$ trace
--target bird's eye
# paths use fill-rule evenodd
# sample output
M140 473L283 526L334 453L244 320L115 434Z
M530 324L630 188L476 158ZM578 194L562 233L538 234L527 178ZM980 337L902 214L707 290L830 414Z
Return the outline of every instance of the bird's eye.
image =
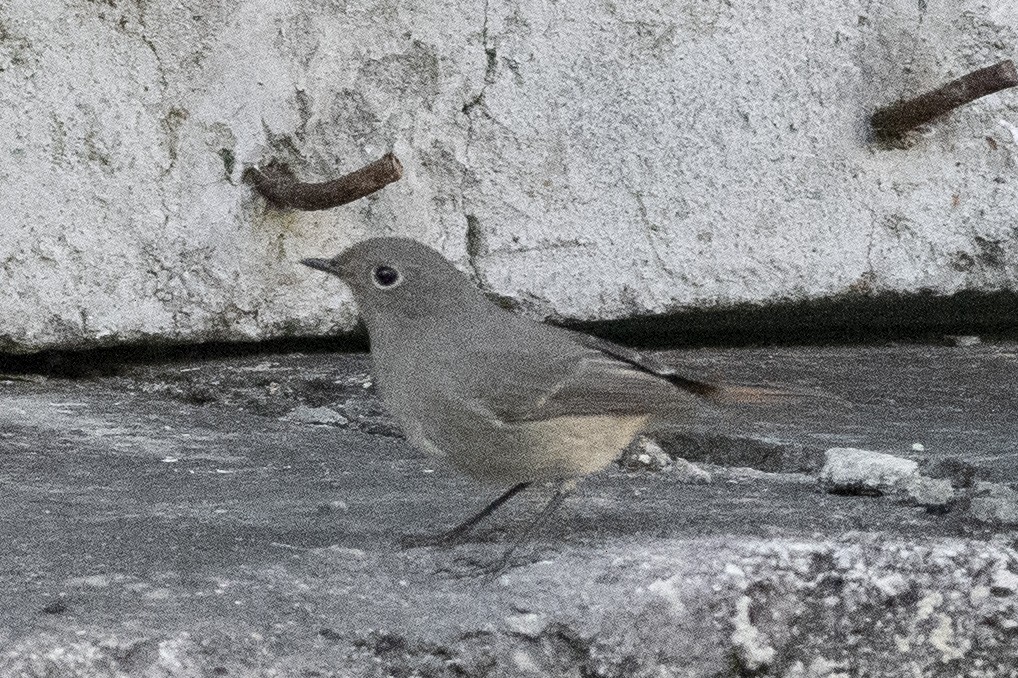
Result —
M399 271L389 266L381 265L375 267L372 272L373 281L376 286L382 289L390 288L395 286L401 282L402 277Z

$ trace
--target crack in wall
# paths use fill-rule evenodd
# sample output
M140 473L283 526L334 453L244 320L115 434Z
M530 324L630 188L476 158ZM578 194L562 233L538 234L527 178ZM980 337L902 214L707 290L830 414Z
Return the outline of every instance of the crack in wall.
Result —
M658 249L658 245L655 239L655 234L661 230L661 226L651 220L644 199L644 194L636 189L627 181L623 179L622 183L635 200L638 210L640 220L644 226L644 235L658 270L672 278L676 276L673 268L668 266Z
M875 291L874 287L877 277L873 260L873 253L875 246L878 217L874 208L870 206L865 207L870 213L870 227L867 240L866 255L866 269L859 278L859 279L850 286L851 291L865 295L871 294Z
M485 0L481 33L481 41L485 56L485 69L483 83L477 95L463 105L462 112L467 118L466 138L464 145L464 164L460 184L460 203L464 210L464 216L466 223L466 244L468 263L478 282L483 283L484 277L481 273L478 260L484 255L485 244L479 221L475 215L467 214L467 193L466 186L471 172L470 167L471 148L475 135L475 114L490 118L485 103L485 97L488 86L495 81L497 66L497 53L494 47L489 45L489 22L490 0Z
M912 50L908 60L905 64L903 69L907 78L903 79L902 90L899 97L904 98L909 89L907 81L910 79L915 81L915 65L919 50L920 43L922 40L922 34L923 24L927 8L927 4L926 0L918 0L917 4L918 18L915 29Z
M189 115L187 110L177 106L171 106L163 115L159 124L164 133L167 164L159 170L160 179L156 186L162 217L162 233L168 232L173 212L169 191L170 179L174 172L178 158L179 132ZM170 86L166 65L155 41L147 34L149 29L146 19L146 3L137 1L136 27L130 27L127 13L123 14L115 27L126 36L136 38L151 53L156 73L160 108L166 106L166 96ZM109 7L116 8L116 3L111 2Z
M651 219L645 200L645 195L642 191L638 190L623 176L620 181L622 185L635 201L637 207L639 219L643 226L643 232L649 249L658 272L662 273L673 280L679 277L674 268L667 264L658 247L658 242L655 235L661 231L662 227ZM640 308L641 304L634 302L629 306L634 309ZM686 280L686 275L680 277Z
M475 279L482 288L486 288L487 286L484 275L476 262L487 248L482 230L481 229L479 219L474 214L466 214L465 217L467 223L466 238L466 251L468 263Z

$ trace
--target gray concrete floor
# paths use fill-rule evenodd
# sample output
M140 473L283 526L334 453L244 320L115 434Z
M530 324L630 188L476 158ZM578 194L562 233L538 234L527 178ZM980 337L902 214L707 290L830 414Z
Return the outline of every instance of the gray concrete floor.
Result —
M1018 462L1018 345L1003 343L963 348L925 346L696 350L662 354L694 376L779 386L814 394L786 407L736 410L708 426L662 439L668 451L696 460L714 475L711 484L695 484L672 472L612 468L583 482L552 529L522 550L512 568L495 578L479 575L473 566L494 560L547 496L535 490L483 525L469 542L449 548L401 548L400 535L445 529L504 489L479 487L421 455L403 441L372 392L367 355L283 355L122 367L115 376L68 380L16 376L0 383L0 675L49 676L282 676L721 675L1015 676L1018 651L1018 566L1015 525L977 520L961 506L934 512L898 498L826 494L814 479L826 447L855 446L911 457L932 474L961 467L980 480L1014 484ZM324 416L321 406L340 416L327 425L306 421Z

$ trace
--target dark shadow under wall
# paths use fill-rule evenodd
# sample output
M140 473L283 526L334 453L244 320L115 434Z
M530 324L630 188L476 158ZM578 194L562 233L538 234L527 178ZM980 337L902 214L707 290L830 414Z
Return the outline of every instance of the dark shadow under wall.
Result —
M1018 291L989 293L965 292L949 296L926 294L890 294L775 303L763 306L747 304L703 309L686 309L669 314L583 323L562 318L554 323L625 344L644 348L663 349L706 346L819 345L900 342L943 342L949 335L977 335L985 339L1018 339ZM0 375L39 374L48 376L74 378L115 374L124 366L141 363L206 360L230 357L291 353L362 352L368 349L367 335L362 326L352 332L332 337L293 337L254 342L182 344L143 344L85 350L55 350L23 355L0 354Z
M116 375L126 366L147 363L186 362L261 355L304 353L363 352L368 350L367 334L361 327L353 333L335 336L279 338L256 342L211 342L191 344L169 344L149 343L81 350L51 350L25 355L0 354L0 376L35 374L51 377L76 378Z
M810 345L877 343L892 341L923 342L941 342L949 335L977 335L983 338L1018 339L1018 292L964 292L949 296L893 293L777 303L766 305L744 304L707 309L691 309L663 316L638 317L614 321L562 322L563 326L591 333L624 344L659 349L705 346Z

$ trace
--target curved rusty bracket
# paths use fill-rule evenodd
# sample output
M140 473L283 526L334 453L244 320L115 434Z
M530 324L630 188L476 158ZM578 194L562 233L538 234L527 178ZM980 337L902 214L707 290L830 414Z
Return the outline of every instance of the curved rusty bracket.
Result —
M244 171L243 179L252 184L256 191L273 204L305 211L323 210L345 204L366 196L401 178L403 173L403 168L400 162L391 152L380 159L355 171L334 180L318 183L300 182L290 168L284 163L272 161L263 168L250 167Z
M891 139L979 98L1010 87L1018 86L1018 71L1012 60L1005 60L993 65L977 70L950 82L937 89L908 100L901 101L879 109L872 114L870 121L876 139Z

